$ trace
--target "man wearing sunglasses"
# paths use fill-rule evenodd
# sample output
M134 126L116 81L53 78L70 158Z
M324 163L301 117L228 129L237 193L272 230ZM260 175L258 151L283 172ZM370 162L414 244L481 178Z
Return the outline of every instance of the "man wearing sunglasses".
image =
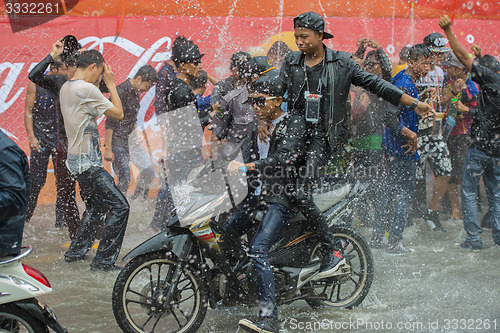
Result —
M325 23L323 17L313 12L306 12L294 18L295 40L300 52L294 52L287 55L281 70L280 79L288 94L288 110L293 114L298 114L307 121L308 146L305 166L299 177L295 205L309 221L321 239L322 244L323 260L319 275L322 278L330 276L340 267L344 260L323 215L311 198L311 190L323 168L333 155L341 153L348 135L348 121L350 117L347 102L351 84L363 87L394 105L403 104L411 107L421 116L427 116L434 113L431 107L406 94L386 81L362 70L348 53L332 50L323 45L323 40L334 37L325 31ZM402 135L411 135L394 113L384 124ZM265 137L265 127L261 131Z
M251 92L248 101L253 105L253 109L259 120L270 122L274 128L271 139L268 143L258 140L257 129L252 132L250 144L253 156L259 156L258 160L244 164L233 160L229 165L229 172L235 173L242 167L250 171L258 171L261 175L261 184L256 191L254 206L261 202L265 202L265 208L266 212L250 245L249 254L256 268L259 306L259 320L254 322L247 319L240 320L239 326L248 332L278 333L277 321L278 315L275 296L274 276L268 256L268 252L275 241L280 231L292 216L292 203L287 193L287 185L294 181L291 176L298 162L305 154L305 121L301 116L284 113L280 107L283 100L283 87L276 77L264 76L253 83L250 88ZM243 203L240 207L222 227L221 236L223 240L237 239L249 230L254 221L244 212L248 211L248 201ZM228 249L223 248L229 258Z

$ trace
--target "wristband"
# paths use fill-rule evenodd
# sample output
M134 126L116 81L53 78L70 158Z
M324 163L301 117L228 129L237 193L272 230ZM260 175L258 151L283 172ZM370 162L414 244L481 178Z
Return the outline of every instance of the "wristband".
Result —
M416 97L413 102L409 108L410 111L414 110L417 105L419 101Z
M245 166L243 166L238 169L243 173L247 173L248 172L248 168Z

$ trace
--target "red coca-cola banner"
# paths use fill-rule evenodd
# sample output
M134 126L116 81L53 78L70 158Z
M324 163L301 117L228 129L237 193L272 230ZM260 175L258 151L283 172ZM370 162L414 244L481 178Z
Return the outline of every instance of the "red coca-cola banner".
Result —
M28 74L32 67L50 52L52 43L67 34L75 35L86 49L99 49L115 72L118 84L134 74L145 63L157 68L170 57L171 45L176 36L183 35L196 42L204 54L203 68L220 80L227 75L230 55L239 50L265 53L274 40L281 39L294 47L292 17L277 18L235 17L126 17L122 23L119 17L69 17L65 16L36 27L13 33L7 17L0 18L1 53L0 68L0 127L26 151L28 146L23 121L24 100ZM389 19L379 18L327 18L326 29L336 37L326 42L333 49L351 52L355 50L356 39L363 37L373 37L383 46L394 62L398 60L398 53L404 45L419 43L428 33L440 30L436 20ZM497 56L500 49L499 39L500 21L472 20L455 20L454 30L460 41L468 48L472 42L483 46L483 52ZM146 129L156 125L152 110L154 88L143 95L138 125ZM116 36L117 27L121 25L120 35Z

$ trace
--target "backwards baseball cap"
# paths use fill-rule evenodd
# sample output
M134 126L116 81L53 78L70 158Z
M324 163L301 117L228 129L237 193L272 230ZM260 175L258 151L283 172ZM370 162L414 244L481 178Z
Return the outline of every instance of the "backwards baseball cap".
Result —
M200 62L204 54L201 54L197 45L189 41L189 42L182 43L173 48L172 53L172 60L178 62L184 62L188 63L193 62Z
M267 56L258 56L250 59L249 63L250 71L251 74L260 76L267 73L271 71L275 68Z
M282 97L285 93L283 85L277 76L269 76L265 75L260 78L253 83L250 87L250 92L255 93L260 93L268 95L275 97Z
M459 60L455 55L453 52L451 52L446 54L441 64L443 66L450 66L454 67L465 68L465 67Z
M445 47L446 43L448 43L448 41L442 34L434 32L428 35L424 38L423 43L426 46L433 52L443 53L450 52L452 48Z
M323 32L323 39L328 39L333 38L333 35L329 33L324 31L325 25L324 20L322 16L316 13L312 12L308 12L301 14L293 20L294 24L294 28L307 28L316 31Z

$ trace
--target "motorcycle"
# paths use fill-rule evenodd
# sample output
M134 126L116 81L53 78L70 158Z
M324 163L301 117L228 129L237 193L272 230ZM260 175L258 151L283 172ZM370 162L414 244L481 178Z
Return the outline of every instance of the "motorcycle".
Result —
M49 332L49 328L58 333L67 333L68 331L60 325L53 311L46 305L40 304L36 297L47 294L52 292L52 288L46 277L39 271L27 265L21 263L21 260L30 254L34 248L26 245L18 256L0 261L0 332L21 332L40 333Z
M213 309L222 306L231 306L237 304L256 305L257 290L255 272L247 255L248 243L241 240L235 240L234 244L239 244L238 253L243 254L236 270L227 264L228 260L221 249L219 225L225 218L220 207L224 202L233 201L235 197L229 190L222 194L207 194L193 189L175 208L177 213L168 223L166 230L147 240L128 253L122 260L129 260L117 277L113 290L112 305L115 318L123 332L131 333L146 332L196 332L206 316L208 306ZM346 263L337 270L333 276L320 279L318 275L322 256L319 250L319 241L314 232L309 231L307 221L298 213L281 233L269 253L275 276L277 304L286 304L303 299L312 307L329 306L335 308L352 308L360 304L368 294L373 278L373 259L368 244L361 234L342 222L349 218L353 204L361 198L368 186L357 182L347 182L314 197L315 202L324 213L334 236L341 245ZM264 215L261 211L252 214L257 221Z

